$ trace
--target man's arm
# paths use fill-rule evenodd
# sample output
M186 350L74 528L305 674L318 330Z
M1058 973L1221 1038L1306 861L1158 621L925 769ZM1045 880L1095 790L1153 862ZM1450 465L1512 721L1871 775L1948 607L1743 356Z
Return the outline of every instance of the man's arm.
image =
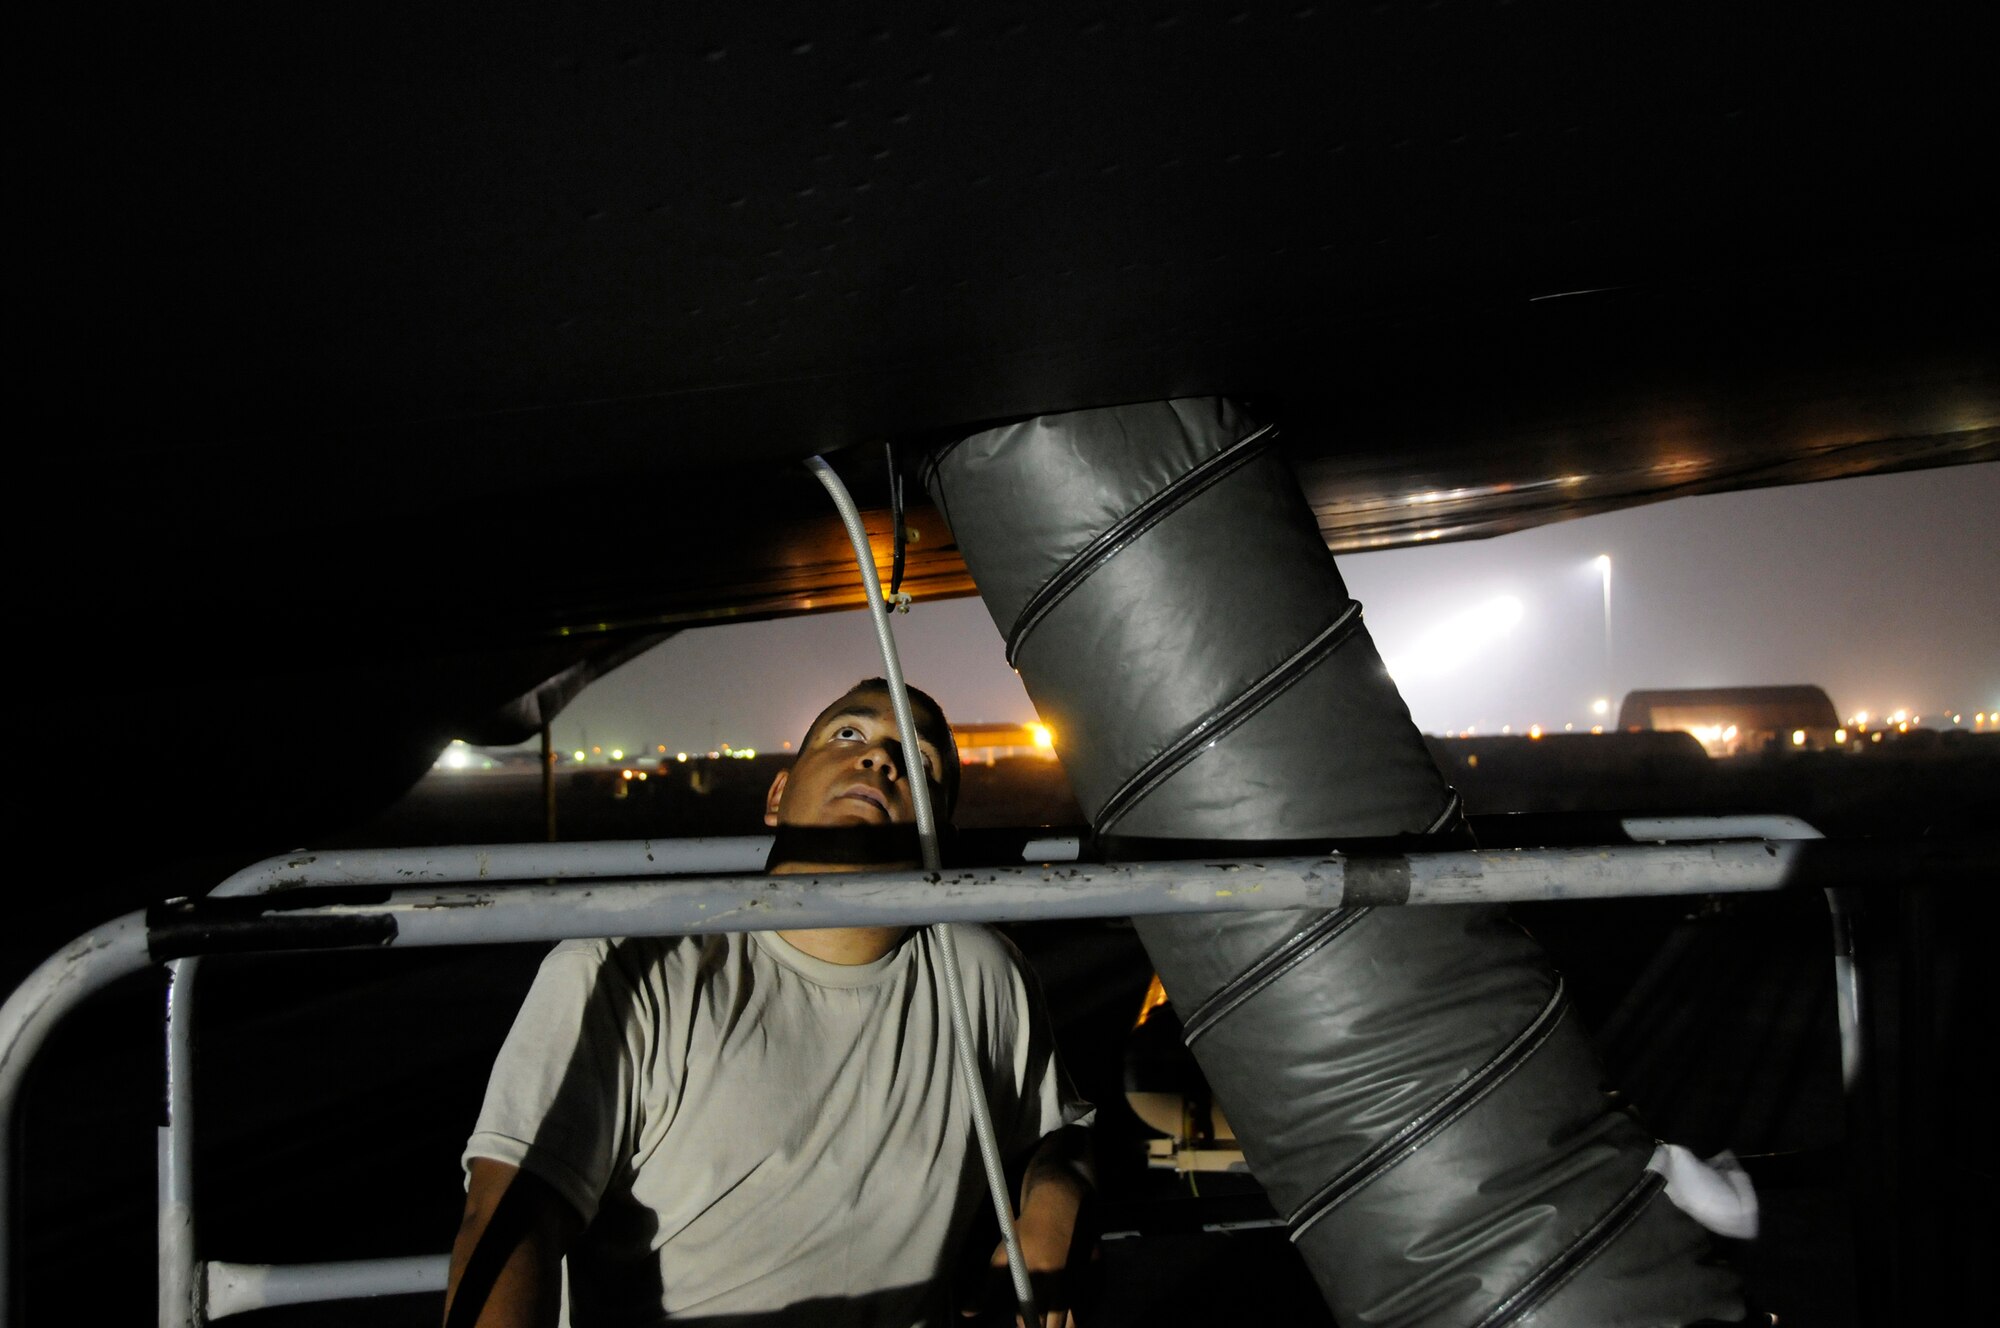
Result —
M1079 1221L1093 1188L1088 1128L1072 1124L1045 1136L1035 1150L1023 1176L1015 1225L1042 1323L1035 1328L1074 1328L1071 1262L1088 1254L1077 1246L1088 1241ZM991 1265L1006 1286L1006 1303L1012 1303L1011 1282L1008 1278L1005 1242L995 1249Z
M559 1321L562 1258L581 1229L581 1216L551 1186L511 1165L486 1158L471 1159L467 1201L452 1252L446 1296L445 1328L553 1328Z

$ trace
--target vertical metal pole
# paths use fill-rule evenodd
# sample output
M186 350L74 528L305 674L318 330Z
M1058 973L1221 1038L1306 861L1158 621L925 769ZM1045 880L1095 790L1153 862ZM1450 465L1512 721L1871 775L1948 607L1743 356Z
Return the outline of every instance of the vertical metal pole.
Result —
M168 962L165 1021L165 1082L164 1119L158 1134L158 1307L160 1328L197 1328L206 1321L203 1282L197 1262L193 1205L193 1015L194 981L200 961L190 957Z

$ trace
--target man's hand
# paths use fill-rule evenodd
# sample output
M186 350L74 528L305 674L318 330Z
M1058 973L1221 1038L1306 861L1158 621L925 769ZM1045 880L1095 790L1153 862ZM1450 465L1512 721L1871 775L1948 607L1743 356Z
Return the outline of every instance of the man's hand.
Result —
M1071 1126L1044 1139L1030 1163L1022 1185L1021 1208L1014 1221L1040 1322L1031 1328L1075 1328L1072 1265L1089 1239L1079 1219L1090 1191L1086 1158L1087 1140L1082 1130ZM1018 1313L1004 1240L991 1255L983 1300L961 1310L969 1318L989 1307L1011 1318L1018 1328L1029 1328Z
M1016 1230L1029 1274L1034 1303L1040 1321L1036 1328L1075 1328L1068 1272L1074 1224L1057 1220L1035 1221L1024 1215L1016 1220ZM1005 1242L998 1244L991 1259L986 1305L1014 1307L1017 1303L1010 1274ZM973 1306L963 1311L968 1317L978 1314L981 1307ZM1024 1324L1017 1309L1011 1313L1016 1326Z

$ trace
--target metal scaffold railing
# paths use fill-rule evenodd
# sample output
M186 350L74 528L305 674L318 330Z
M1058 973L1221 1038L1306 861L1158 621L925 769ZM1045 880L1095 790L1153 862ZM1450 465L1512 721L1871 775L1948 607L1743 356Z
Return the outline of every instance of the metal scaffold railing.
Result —
M1982 879L1996 860L1995 845L1984 840L1828 841L1790 817L1628 822L1632 836L1663 841L1569 848L1255 856L1116 863L1078 861L1075 838L1030 841L1027 862L1007 865L779 877L760 873L770 838L464 847L288 855L241 871L203 900L179 900L115 918L79 937L43 962L0 1007L0 1205L16 1195L15 1122L22 1081L49 1032L83 1002L120 979L164 964L172 975L167 1023L170 1116L161 1138L162 1323L189 1326L268 1305L442 1289L444 1255L279 1267L198 1259L189 1197L193 1090L190 1029L194 960L203 955L495 944L591 937L957 922L999 922L1345 906L1410 906L1731 894L1921 882L1939 886ZM16 1215L0 1206L0 1304L12 1314Z

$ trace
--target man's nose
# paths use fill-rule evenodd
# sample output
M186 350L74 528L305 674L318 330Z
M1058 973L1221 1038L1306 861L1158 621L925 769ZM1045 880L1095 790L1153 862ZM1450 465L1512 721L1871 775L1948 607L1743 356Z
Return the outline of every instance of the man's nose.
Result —
M860 755L860 765L866 769L880 769L886 778L892 781L899 778L904 768L903 753L899 740L885 737L868 746Z

